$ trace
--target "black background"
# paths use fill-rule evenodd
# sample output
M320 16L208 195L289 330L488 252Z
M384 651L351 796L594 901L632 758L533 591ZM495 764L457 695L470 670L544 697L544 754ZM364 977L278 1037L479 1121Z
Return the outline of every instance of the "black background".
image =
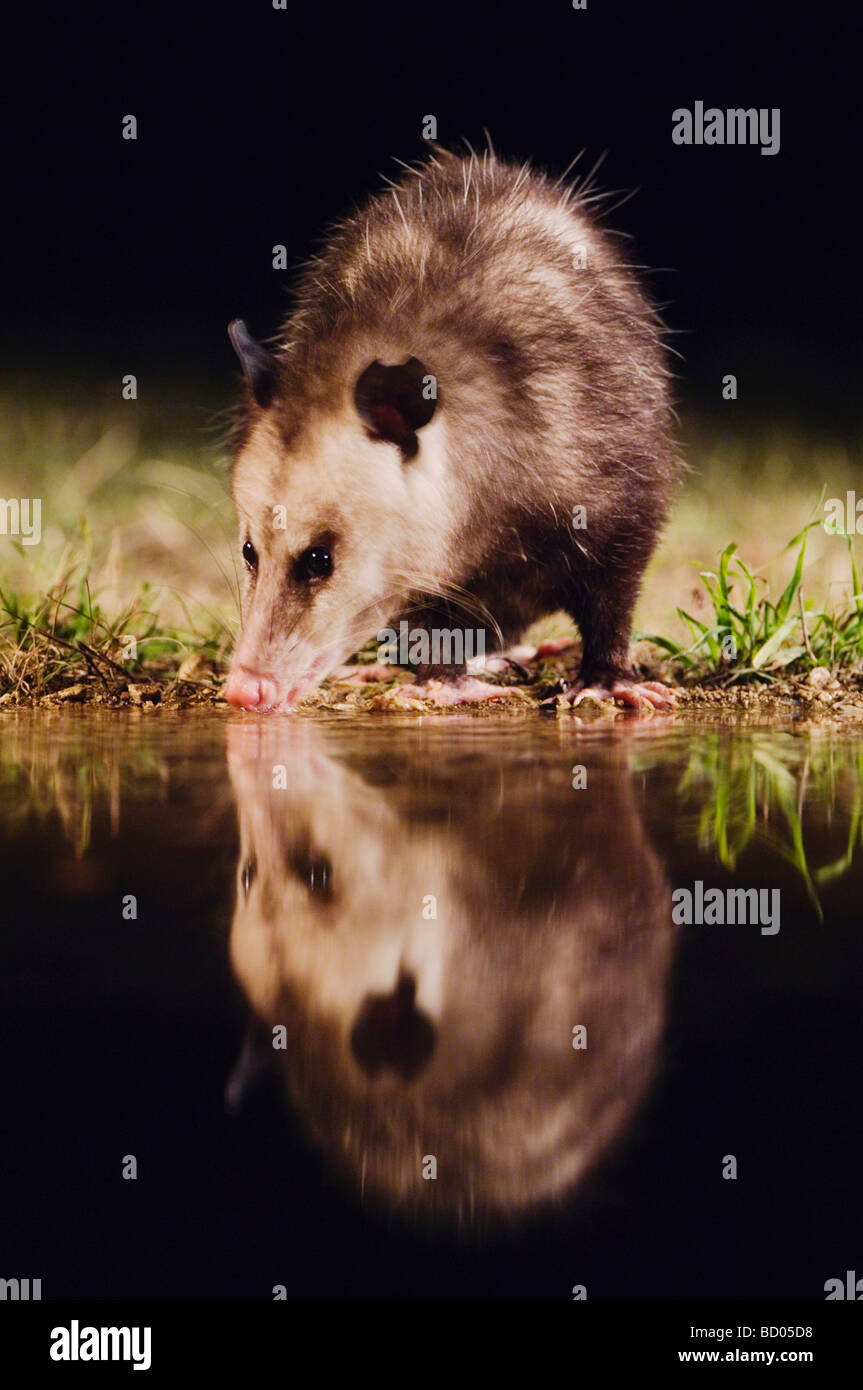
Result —
M859 435L860 237L858 214L857 10L834 5L634 3L594 0L580 13L566 0L530 4L298 4L277 12L268 0L214 6L155 2L144 6L40 6L29 18L6 21L3 106L5 211L0 370L49 390L65 377L150 371L166 392L173 386L230 395L234 369L224 325L243 314L260 337L276 331L293 275L271 269L272 245L284 242L293 266L314 250L327 225L396 172L392 157L412 160L423 154L422 117L434 113L443 144L481 143L487 126L498 152L561 172L582 147L584 168L608 151L599 179L604 189L641 190L609 219L633 237L632 258L657 269L647 282L675 336L679 399L705 413L721 408L721 375L734 371L740 383L739 414L852 439ZM672 111L701 99L708 105L781 108L781 151L771 158L754 147L677 147L671 142ZM139 140L121 139L122 117L138 116Z

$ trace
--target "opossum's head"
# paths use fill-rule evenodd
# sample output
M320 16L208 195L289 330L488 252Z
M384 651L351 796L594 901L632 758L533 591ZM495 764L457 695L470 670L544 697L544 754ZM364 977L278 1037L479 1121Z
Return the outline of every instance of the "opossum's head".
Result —
M237 708L261 710L290 709L373 634L385 626L411 592L412 530L437 512L443 481L439 422L428 428L437 403L436 381L415 356L395 366L368 360L343 369L326 394L297 413L282 393L277 361L250 337L240 320L229 328L251 396L249 430L234 465L233 490L238 519L243 581L242 626L224 696Z

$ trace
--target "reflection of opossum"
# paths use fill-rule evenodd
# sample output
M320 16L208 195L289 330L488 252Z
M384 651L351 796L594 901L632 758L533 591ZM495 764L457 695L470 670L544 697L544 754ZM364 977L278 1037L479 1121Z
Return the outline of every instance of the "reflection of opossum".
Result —
M486 786L481 764L463 766L456 803L440 823L427 817L440 793L427 767L404 770L404 786L374 788L324 754L312 727L229 728L231 773L239 810L241 845L231 951L233 967L264 1028L264 1050L280 1067L301 1121L326 1155L368 1193L395 1204L460 1216L523 1212L571 1189L626 1125L647 1086L659 1040L672 939L668 891L631 799L626 763L616 755L595 771L595 792L574 794L566 783L536 809L536 766L506 762L493 769L494 788ZM395 809L416 776L424 777L422 821ZM287 790L272 790L272 765L287 766ZM422 1179L423 1157L437 1160L437 1182ZM286 1028L286 1050L272 1048L272 1027ZM573 1028L586 1027L587 1048L573 1048ZM436 901L436 919L422 916L431 894Z
M233 480L245 574L243 628L225 694L239 708L289 708L369 637L403 614L419 629L488 628L488 638L513 639L533 618L564 607L578 623L584 640L581 680L609 687L633 681L628 655L630 621L640 579L665 515L676 466L658 324L612 240L590 217L590 198L489 156L466 159L440 152L341 226L300 283L297 307L274 354L255 343L239 320L230 329L249 386ZM657 705L668 702L661 689L644 686L640 697Z

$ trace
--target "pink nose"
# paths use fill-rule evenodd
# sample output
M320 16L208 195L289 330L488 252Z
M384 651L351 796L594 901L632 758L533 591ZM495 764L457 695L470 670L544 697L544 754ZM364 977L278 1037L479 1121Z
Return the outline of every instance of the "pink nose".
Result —
M225 699L234 707L240 709L265 709L275 707L280 701L279 689L275 682L267 677L263 677L242 666L231 671L223 692Z

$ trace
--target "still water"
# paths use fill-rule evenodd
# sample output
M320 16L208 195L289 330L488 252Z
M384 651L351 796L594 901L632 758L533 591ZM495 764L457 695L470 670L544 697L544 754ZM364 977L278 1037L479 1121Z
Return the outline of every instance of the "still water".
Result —
M861 1072L863 744L833 734L680 718L582 727L565 719L297 718L39 711L0 715L0 835L3 1064L0 1211L4 1277L42 1278L42 1298L271 1298L278 1287L290 1298L572 1298L785 1298L824 1299L824 1281L863 1266Z

